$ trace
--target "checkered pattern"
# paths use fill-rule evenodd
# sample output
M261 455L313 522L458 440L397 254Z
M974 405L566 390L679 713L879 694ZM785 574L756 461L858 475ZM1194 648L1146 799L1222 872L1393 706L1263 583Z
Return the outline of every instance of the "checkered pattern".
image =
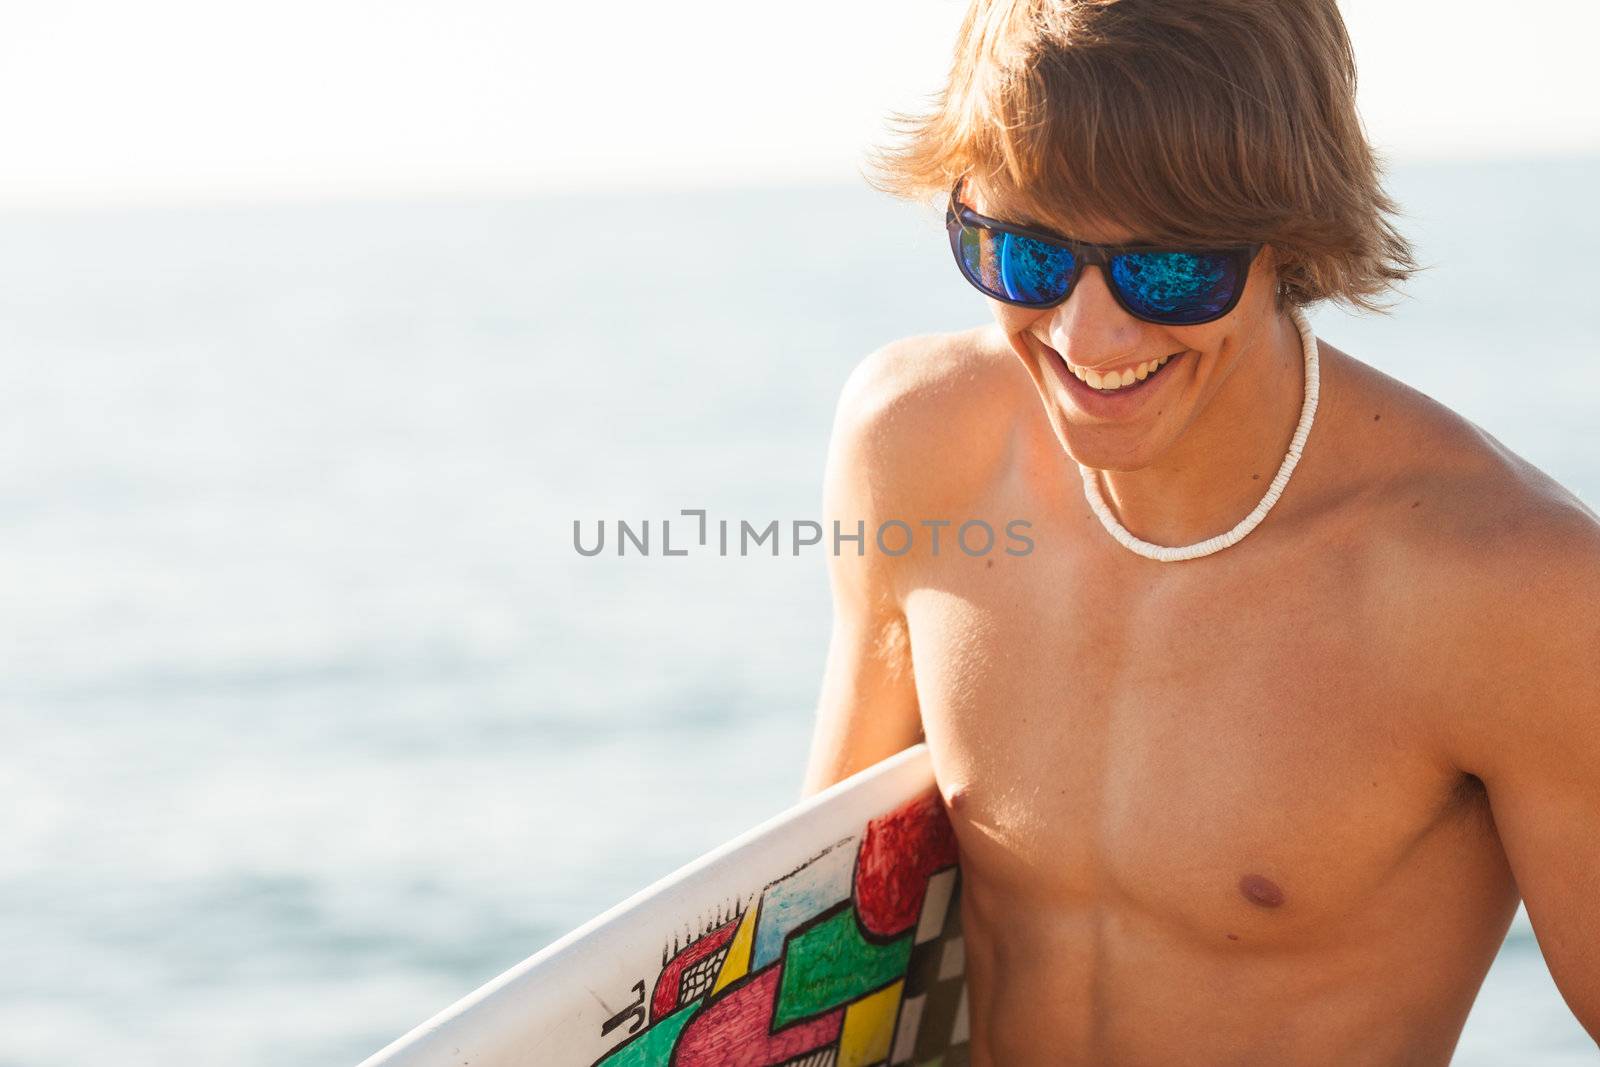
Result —
M909 1064L918 1067L965 1067L969 1062L967 1006L964 949L959 906L959 873L952 868L931 878L919 930L920 942L914 945L906 976L905 994L896 1028L896 1037L889 1061L891 1065ZM942 877L954 880L947 894L936 891L935 882ZM941 923L927 910L938 907L941 899L947 901Z

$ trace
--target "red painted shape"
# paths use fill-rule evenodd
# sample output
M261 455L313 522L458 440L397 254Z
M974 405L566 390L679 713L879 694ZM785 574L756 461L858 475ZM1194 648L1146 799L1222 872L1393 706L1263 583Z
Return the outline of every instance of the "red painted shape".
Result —
M728 990L691 1018L679 1036L671 1063L676 1067L770 1067L836 1042L841 1031L844 1009L791 1025L776 1032L770 1032L782 965L781 961Z
M930 875L957 862L957 849L953 830L938 794L932 791L869 823L858 854L854 888L856 908L861 924L868 931L880 937L892 937L907 931L917 921Z
M656 981L651 1004L651 1023L677 1010L681 979L684 970L727 945L736 931L739 920L734 918L681 950L666 963Z

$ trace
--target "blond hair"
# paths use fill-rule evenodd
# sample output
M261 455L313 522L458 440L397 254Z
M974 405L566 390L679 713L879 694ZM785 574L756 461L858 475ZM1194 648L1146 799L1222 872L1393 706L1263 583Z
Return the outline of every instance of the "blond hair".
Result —
M1356 69L1349 37L1334 0L974 0L962 25L949 79L926 114L892 116L901 141L872 154L869 182L887 193L918 200L944 194L967 173L1016 219L1065 231L1110 221L1153 241L1197 247L1258 243L1272 245L1277 261L1279 306L1337 299L1367 310L1387 310L1373 299L1418 270L1410 244L1393 224L1399 208L1381 187L1381 162L1368 141L1356 108Z

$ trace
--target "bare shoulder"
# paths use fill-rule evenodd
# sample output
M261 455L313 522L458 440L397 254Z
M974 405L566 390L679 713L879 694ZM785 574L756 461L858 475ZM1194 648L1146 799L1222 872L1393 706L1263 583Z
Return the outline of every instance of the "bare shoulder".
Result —
M1594 670L1594 650L1600 647L1600 518L1573 493L1475 423L1424 394L1345 356L1336 371L1347 399L1339 415L1345 441L1361 438L1354 448L1358 505L1350 509L1393 604L1410 656L1437 687L1449 726L1466 763L1483 766L1537 734L1536 720L1557 733L1573 728L1572 715L1600 722L1600 671Z
M830 478L858 481L879 507L939 506L978 493L1004 460L1014 430L1039 407L1030 382L1016 357L992 326L962 332L921 335L895 341L866 356L853 371L842 389L836 412L830 458Z
M1408 548L1447 567L1470 564L1474 571L1518 570L1525 580L1534 561L1567 562L1586 557L1600 547L1600 520L1576 495L1472 421L1420 391L1325 345L1335 359L1339 463L1346 468L1343 497L1359 496L1361 505L1353 510L1364 528L1381 531L1390 547L1403 551Z

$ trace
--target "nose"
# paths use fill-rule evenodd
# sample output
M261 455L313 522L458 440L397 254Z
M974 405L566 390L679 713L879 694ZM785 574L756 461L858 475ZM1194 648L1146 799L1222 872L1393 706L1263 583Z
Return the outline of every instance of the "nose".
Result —
M1092 367L1110 366L1123 361L1138 349L1142 324L1119 305L1110 290L1102 266L1094 265L1085 268L1066 301L1050 310L1050 320L1045 324L1048 343L1069 362L1077 366Z

